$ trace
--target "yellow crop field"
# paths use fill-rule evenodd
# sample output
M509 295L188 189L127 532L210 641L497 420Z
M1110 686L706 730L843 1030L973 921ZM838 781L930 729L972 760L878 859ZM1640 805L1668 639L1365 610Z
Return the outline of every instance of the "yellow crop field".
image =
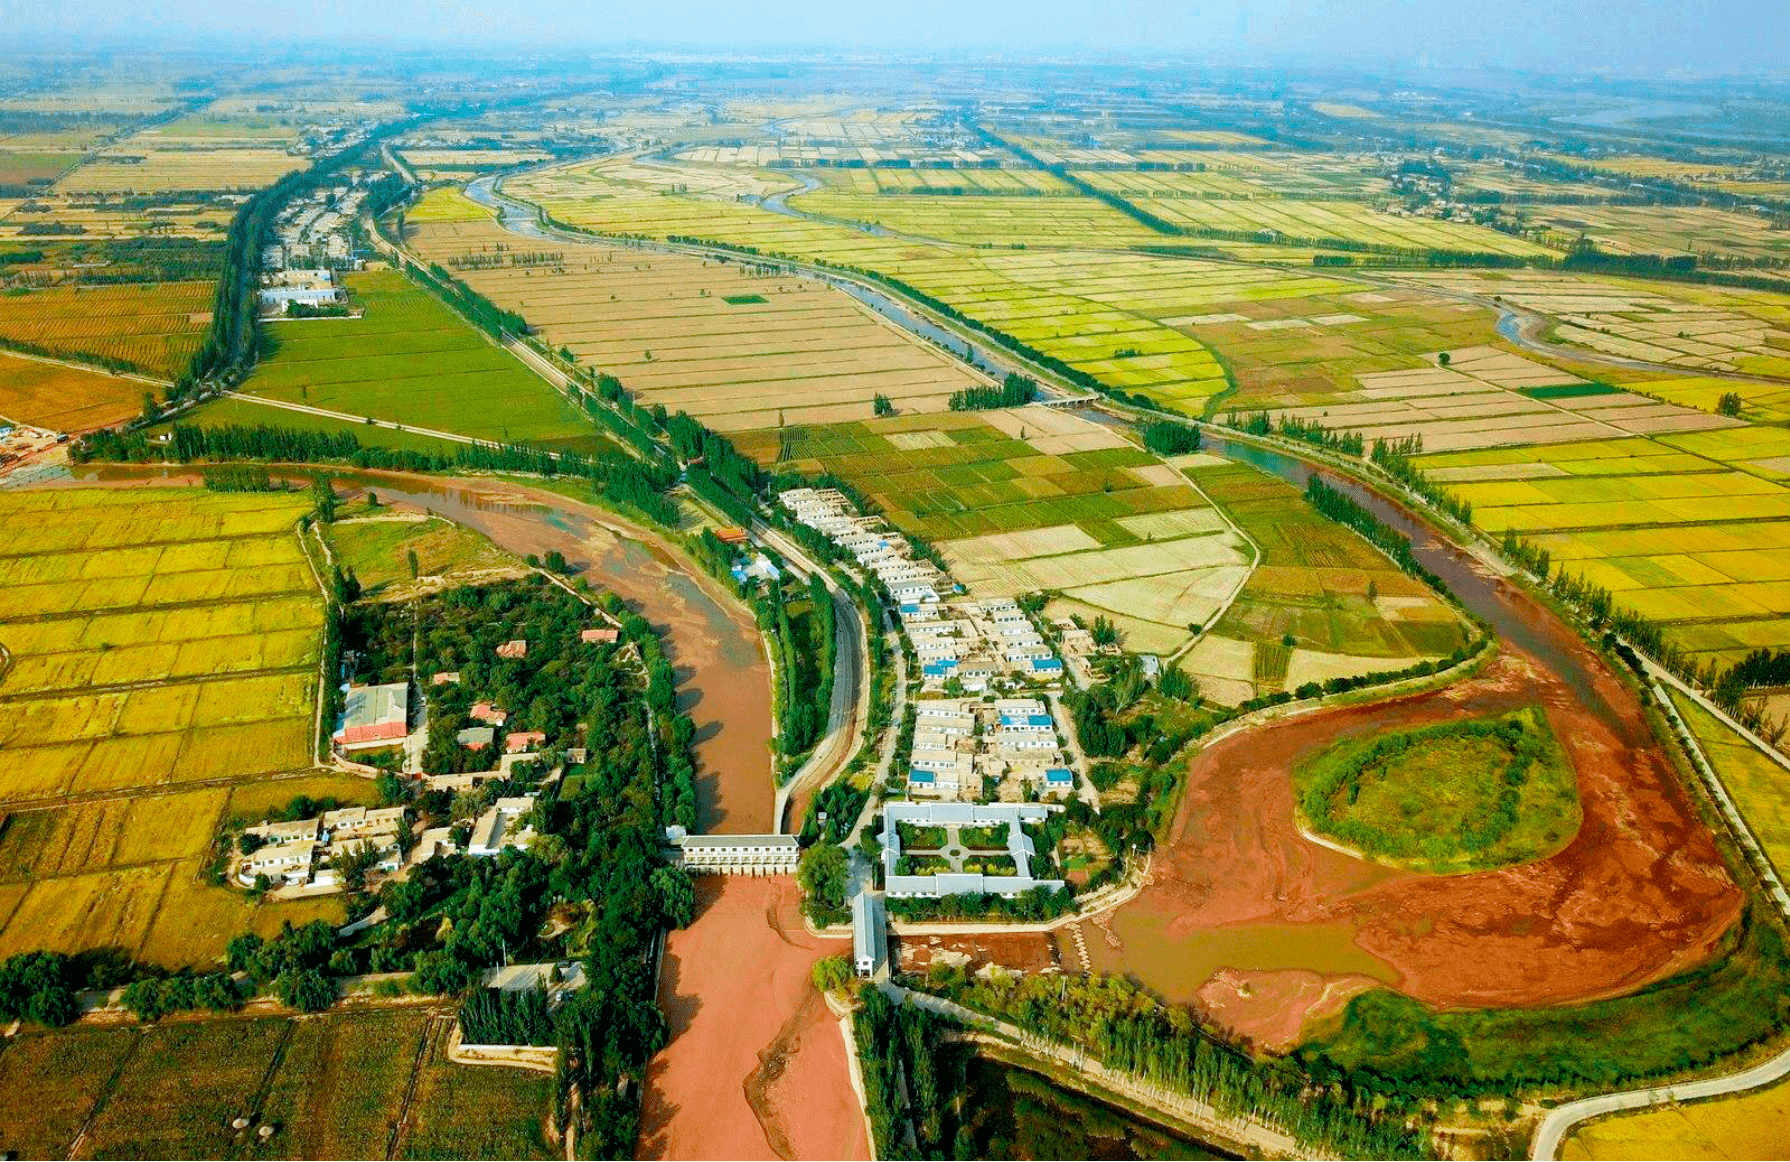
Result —
M121 422L140 413L144 383L79 368L0 353L0 419L75 434Z
M260 147L230 148L158 148L154 139L139 135L95 156L57 181L55 190L76 193L155 193L190 190L253 190L270 185L289 173L307 167L306 159L280 149Z
M9 759L0 778L0 803L11 807L0 830L0 887L16 884L0 934L0 955L40 947L71 951L110 946L166 966L209 965L228 938L248 926L339 913L339 904L253 909L241 894L200 881L206 853L236 786L295 784L283 775L312 767L321 603L293 527L309 503L297 494L225 494L164 487L160 489L13 491L0 495L0 529L10 530L0 553L0 640L12 660L0 682L0 740ZM29 529L54 529L54 535L31 537Z
M1562 1159L1623 1162L1663 1158L1691 1160L1744 1160L1774 1157L1782 1153L1784 1123L1790 1116L1790 1082L1724 1098L1664 1107L1602 1119L1575 1131L1562 1147Z
M0 338L48 351L120 361L154 375L172 378L184 371L200 344L210 320L213 288L208 282L51 287L0 296ZM140 411L143 384L137 383L135 397Z

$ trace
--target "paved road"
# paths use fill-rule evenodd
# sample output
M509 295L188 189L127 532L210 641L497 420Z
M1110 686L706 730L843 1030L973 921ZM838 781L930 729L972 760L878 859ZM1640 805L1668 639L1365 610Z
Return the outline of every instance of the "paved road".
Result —
M1790 1049L1750 1069L1726 1076L1655 1088L1628 1091L1584 1099L1556 1108L1544 1118L1533 1139L1530 1157L1534 1160L1551 1160L1556 1158L1568 1132L1580 1123L1598 1116L1670 1102L1679 1102L1736 1094L1771 1084L1790 1076Z
M320 417L392 430L413 433L437 439L467 445L476 445L490 442L458 434L335 411L233 391L225 391L224 396L242 401Z

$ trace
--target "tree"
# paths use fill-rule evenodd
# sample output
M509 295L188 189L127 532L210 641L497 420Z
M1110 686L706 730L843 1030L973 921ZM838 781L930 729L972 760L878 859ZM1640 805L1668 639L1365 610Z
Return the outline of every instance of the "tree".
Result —
M896 412L892 401L885 395L878 393L874 396L873 405L874 415L879 417L892 415Z
M836 910L844 907L849 874L847 857L844 849L833 844L818 843L803 854L798 871L798 883L818 907Z
M1719 398L1717 410L1720 415L1731 417L1736 417L1740 416L1743 401L1738 393L1729 392L1724 394Z
M651 885L658 900L661 915L668 926L675 928L686 928L694 918L695 896L693 883L689 875L681 869L672 867L660 867L651 874Z
M365 890L367 874L379 862L379 851L370 843L364 841L340 853L331 860L330 866L341 876L344 886L351 892L358 893Z
M274 982L274 992L283 1004L303 1012L320 1012L335 1004L338 994L337 986L317 969L293 969L281 974Z
M414 549L409 549L406 554L410 575L413 580L418 578L420 571L418 555Z
M1438 362L1440 366L1445 368L1451 365L1451 354L1446 351L1438 353Z
M853 969L843 954L822 959L816 963L811 971L811 978L816 987L824 992L845 987L853 979Z

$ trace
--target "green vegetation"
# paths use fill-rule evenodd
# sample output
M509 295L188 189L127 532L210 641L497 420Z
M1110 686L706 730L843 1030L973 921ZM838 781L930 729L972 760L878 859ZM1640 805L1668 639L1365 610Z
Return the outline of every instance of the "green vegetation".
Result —
M970 977L960 968L933 968L925 987L1037 1035L1079 1047L1104 1065L1211 1103L1222 1114L1248 1114L1297 1135L1303 1143L1325 1152L1352 1158L1407 1158L1428 1156L1423 1136L1406 1128L1402 1114L1373 1092L1343 1083L1312 1091L1301 1072L1276 1059L1255 1060L1203 1032L1191 1010L1159 1003L1135 984L1118 977L1077 978L999 973L988 979Z
M949 410L956 411L1019 407L1032 402L1037 397L1037 385L1032 379L1015 373L1009 372L999 387L972 387L953 393L948 402Z
M769 302L764 296L757 294L743 294L723 296L723 300L730 305L739 305L762 304Z
M1706 964L1626 996L1581 1005L1441 1012L1385 988L1356 997L1337 1026L1302 1046L1295 1054L1320 1084L1334 1082L1370 1087L1391 1094L1453 1096L1514 1093L1537 1086L1609 1090L1629 1087L1712 1063L1775 1035L1790 1018L1790 964L1782 934L1771 919L1750 908Z
M1607 384L1595 382L1550 385L1522 388L1517 389L1521 395L1540 400L1589 397L1618 393L1621 389Z
M1531 862L1557 850L1576 833L1580 816L1573 774L1537 707L1496 718L1450 723L1341 743L1298 767L1293 774L1301 815L1315 833L1338 841L1378 861L1440 873L1482 870Z
M529 442L590 453L615 448L586 415L504 349L480 335L424 289L394 271L348 275L345 282L364 314L358 318L269 324L263 360L243 386L249 394L362 416L424 426L488 440Z

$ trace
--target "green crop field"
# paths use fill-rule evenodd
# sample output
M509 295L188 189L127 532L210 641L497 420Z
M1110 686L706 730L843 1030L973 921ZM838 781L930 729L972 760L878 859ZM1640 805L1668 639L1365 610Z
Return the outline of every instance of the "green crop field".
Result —
M394 272L369 272L346 277L346 285L365 315L358 318L279 321L269 325L271 352L244 385L244 392L358 416L368 416L492 440L527 442L591 451L612 446L579 411L548 384L408 279ZM284 421L282 413L269 408L261 422L276 426Z
M1674 689L1670 691L1674 705L1747 822L1748 828L1780 875L1790 874L1790 772L1698 705Z

